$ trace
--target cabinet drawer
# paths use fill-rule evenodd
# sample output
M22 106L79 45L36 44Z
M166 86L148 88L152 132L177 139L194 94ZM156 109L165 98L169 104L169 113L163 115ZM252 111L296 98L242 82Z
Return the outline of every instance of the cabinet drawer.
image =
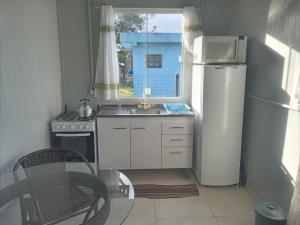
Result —
M162 134L192 134L193 132L193 120L188 120L190 121L186 121L170 122L166 122L162 123Z
M179 147L175 148L163 148L162 151L162 168L191 168L192 166L192 148L184 148Z
M193 143L193 136L191 135L162 135L162 146L165 147L192 147Z

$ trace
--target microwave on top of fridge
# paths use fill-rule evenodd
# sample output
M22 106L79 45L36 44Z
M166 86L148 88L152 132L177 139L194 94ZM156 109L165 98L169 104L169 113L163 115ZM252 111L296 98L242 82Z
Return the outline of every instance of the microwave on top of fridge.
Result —
M246 63L247 36L201 36L194 39L194 43L193 62L195 64L220 64L224 63L238 64L242 64Z

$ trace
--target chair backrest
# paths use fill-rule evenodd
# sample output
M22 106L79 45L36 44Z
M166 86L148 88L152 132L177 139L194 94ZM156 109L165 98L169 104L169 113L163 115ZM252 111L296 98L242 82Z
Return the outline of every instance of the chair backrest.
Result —
M82 162L86 164L90 170L92 174L96 174L87 159L80 152L68 149L56 148L47 148L30 153L24 156L17 161L13 168L14 173L21 165L23 169L24 169L29 167L52 163L69 162Z

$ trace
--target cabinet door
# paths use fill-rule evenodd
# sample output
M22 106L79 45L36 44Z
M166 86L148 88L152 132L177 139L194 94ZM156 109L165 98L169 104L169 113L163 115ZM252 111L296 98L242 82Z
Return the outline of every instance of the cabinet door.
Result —
M157 121L150 120L145 122L132 122L131 127L131 168L136 169L146 169L161 168L161 122Z
M114 118L115 119L107 118L98 118L98 140L99 160L100 164L102 164L118 169L130 169L130 126L128 122L124 121Z
M171 148L163 148L162 151L162 168L191 168L192 166L192 148L190 147L175 147Z

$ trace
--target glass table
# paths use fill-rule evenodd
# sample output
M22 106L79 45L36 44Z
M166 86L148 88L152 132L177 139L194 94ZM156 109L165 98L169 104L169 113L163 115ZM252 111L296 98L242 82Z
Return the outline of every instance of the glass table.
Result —
M126 219L131 210L134 200L134 191L133 186L129 179L120 171L102 165L98 169L94 164L90 164L95 172L92 174L90 169L85 163L71 162L64 163L53 163L30 167L25 169L21 168L14 172L6 172L1 171L0 180L0 225L40 225L49 224L72 225L115 225L122 224Z

